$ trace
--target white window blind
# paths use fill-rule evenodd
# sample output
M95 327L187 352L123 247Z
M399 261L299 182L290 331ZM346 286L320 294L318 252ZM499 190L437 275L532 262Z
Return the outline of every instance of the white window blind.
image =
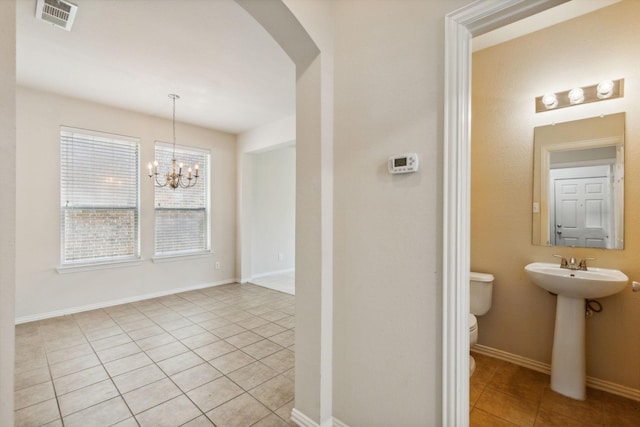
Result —
M180 255L206 252L210 250L209 215L209 173L210 155L208 151L182 146L176 146L175 154L178 162L185 165L183 172L189 167L199 166L199 176L196 186L186 189L181 188L173 189L168 186L155 188L155 255L162 256ZM159 179L162 183L162 175L170 170L173 156L173 146L165 143L156 142L155 149L155 158L158 162Z
M114 261L138 258L139 254L139 215L138 211L139 143L137 139L70 128L61 128L61 215L62 265Z

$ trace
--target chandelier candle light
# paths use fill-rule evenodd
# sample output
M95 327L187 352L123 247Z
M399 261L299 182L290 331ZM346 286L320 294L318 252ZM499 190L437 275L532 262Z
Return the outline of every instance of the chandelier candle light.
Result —
M199 167L197 164L194 166L195 172L189 166L186 177L182 172L184 167L183 163L177 163L175 152L176 141L175 132L175 101L180 98L179 95L173 94L168 95L173 101L173 146L172 167L170 171L166 172L165 177L165 182L161 183L158 178L158 161L156 160L152 163L148 162L148 176L154 179L156 187L163 187L168 186L175 190L177 187L185 188L189 188L196 185L199 174Z

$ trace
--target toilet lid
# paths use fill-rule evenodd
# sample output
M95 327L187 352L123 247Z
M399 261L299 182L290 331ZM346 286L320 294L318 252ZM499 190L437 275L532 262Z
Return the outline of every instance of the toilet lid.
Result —
M469 314L469 330L472 331L476 329L477 327L477 320L474 314Z

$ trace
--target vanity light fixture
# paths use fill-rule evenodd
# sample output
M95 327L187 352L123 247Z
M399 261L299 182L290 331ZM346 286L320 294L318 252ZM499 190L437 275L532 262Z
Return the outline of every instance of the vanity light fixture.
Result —
M552 93L550 92L535 98L536 113L547 111L554 109L561 108L588 103L624 97L624 79L606 80L594 85L580 87L576 87L570 90Z

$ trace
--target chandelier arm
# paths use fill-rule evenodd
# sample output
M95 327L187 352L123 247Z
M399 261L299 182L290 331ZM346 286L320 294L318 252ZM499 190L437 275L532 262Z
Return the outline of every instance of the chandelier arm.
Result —
M168 183L168 181L167 181L163 184L160 183L158 179L158 173L156 173L155 176L155 186L158 187L165 187Z
M185 184L184 179L180 178L178 182L180 186L180 187L185 189L190 187L189 183Z
M184 179L180 179L179 182L180 187L185 189L190 188L196 185L197 181L197 177L193 178L187 178L186 177L187 181L185 184ZM190 181L194 180L193 181L193 182Z

